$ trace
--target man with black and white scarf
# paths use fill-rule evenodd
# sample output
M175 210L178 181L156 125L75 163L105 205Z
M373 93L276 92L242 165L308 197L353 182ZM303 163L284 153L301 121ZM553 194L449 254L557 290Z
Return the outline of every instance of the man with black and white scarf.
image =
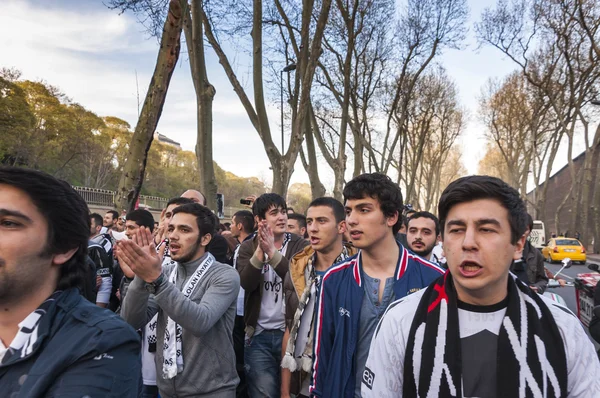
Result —
M217 262L206 249L219 222L209 209L198 204L187 204L175 208L168 228L170 256L174 263L163 267L149 231L141 228L133 240L119 244L118 255L136 275L129 288L123 304L121 315L135 328L143 327L157 312L156 342L157 346L156 359L157 383L161 396L198 397L234 397L238 378L236 372L232 336L236 300L239 288L239 277L234 269L228 265Z
M515 254L521 251L525 242L526 210L518 192L497 178L482 176L469 176L455 181L446 188L440 199L439 208L444 247L449 271L426 289L391 304L376 329L362 379L362 397L460 397L579 398L600 396L600 367L593 346L576 317L566 308L536 293L508 272Z

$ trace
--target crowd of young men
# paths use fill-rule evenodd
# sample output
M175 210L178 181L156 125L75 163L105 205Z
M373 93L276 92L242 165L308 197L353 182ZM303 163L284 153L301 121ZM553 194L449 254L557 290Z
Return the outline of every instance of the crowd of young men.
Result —
M89 213L84 202L69 185L37 171L0 167L0 339L0 390L8 396L68 396L221 397L508 397L592 397L600 395L600 366L592 345L574 315L565 308L536 294L545 287L534 252L527 250L527 212L517 192L496 178L478 176L462 178L449 185L441 197L437 216L427 212L412 211L405 216L401 189L383 174L364 174L353 179L343 188L344 203L328 197L314 199L304 215L291 214L282 196L266 193L255 199L251 210L234 213L228 234L218 235L219 223L200 192L191 189L168 203L157 226L150 212L138 209L121 216L112 210L103 217ZM440 267L442 253L434 254L441 239L448 270Z

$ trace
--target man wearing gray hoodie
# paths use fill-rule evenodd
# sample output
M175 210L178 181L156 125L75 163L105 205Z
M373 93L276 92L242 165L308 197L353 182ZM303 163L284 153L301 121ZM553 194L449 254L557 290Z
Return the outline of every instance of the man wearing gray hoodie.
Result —
M136 329L142 327L158 312L156 336L157 349L156 356L157 383L161 397L234 397L238 380L232 335L240 277L232 267L218 262L206 250L218 223L216 217L205 207L195 203L180 206L175 209L168 228L171 257L174 263L161 268L161 260L155 251L151 232L141 227L132 240L119 242L118 258L131 268L136 275L129 288L122 307L121 316Z

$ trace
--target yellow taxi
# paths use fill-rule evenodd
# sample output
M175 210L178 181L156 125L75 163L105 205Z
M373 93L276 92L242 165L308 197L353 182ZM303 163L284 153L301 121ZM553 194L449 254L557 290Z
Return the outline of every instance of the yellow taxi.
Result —
M586 260L586 252L584 247L578 240L573 238L558 237L550 239L547 245L542 250L542 254L545 260L551 263L554 262L558 262L566 258L570 258L574 262L580 262L585 264Z

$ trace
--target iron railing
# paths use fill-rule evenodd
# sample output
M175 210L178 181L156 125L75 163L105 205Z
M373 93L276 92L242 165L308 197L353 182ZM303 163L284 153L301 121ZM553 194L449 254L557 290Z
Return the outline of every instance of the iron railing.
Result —
M100 206L113 207L115 203L115 191L85 187L73 186L76 192L78 192L88 205L96 205ZM162 209L166 206L168 199L153 196L139 195L139 202L140 206L148 207L152 209Z

